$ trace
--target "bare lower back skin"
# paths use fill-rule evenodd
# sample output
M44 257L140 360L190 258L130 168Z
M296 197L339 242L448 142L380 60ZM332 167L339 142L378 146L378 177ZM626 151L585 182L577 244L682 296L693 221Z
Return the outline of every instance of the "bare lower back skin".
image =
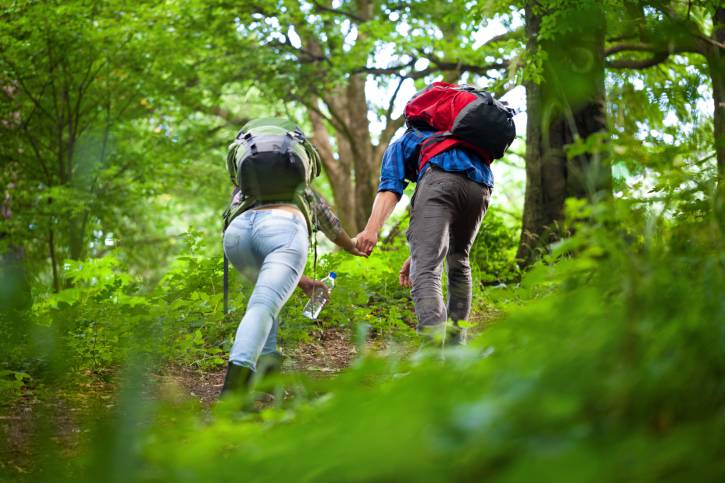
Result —
M257 210L261 210L265 211L272 210L270 211L278 210L293 213L297 215L304 220L304 216L301 211L296 205L290 204L272 204L268 205L263 205L252 209Z

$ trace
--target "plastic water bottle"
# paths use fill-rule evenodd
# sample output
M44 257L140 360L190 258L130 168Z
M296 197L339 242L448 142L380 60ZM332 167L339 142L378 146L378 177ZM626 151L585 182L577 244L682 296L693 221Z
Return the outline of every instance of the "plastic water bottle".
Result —
M327 287L327 294L325 291L318 289L313 289L313 294L303 310L303 315L313 320L316 320L320 312L329 300L329 294L335 286L336 274L335 272L330 272L327 277L321 280L323 284Z

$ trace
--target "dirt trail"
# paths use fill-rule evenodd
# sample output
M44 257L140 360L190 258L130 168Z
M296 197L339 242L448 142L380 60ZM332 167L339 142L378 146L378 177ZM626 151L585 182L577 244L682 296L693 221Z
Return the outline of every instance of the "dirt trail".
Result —
M116 403L116 388L113 384L100 382L98 377L89 373L84 376L85 381L58 393L49 394L45 391L28 391L10 407L0 407L0 482L4 473L19 476L29 472L44 441L51 441L62 449L63 454L72 455L81 446L89 433L89 418L112 411ZM309 373L318 376L330 376L341 371L351 363L357 353L348 331L336 328L313 332L311 341L302 343L287 352L283 370ZM191 399L199 401L203 407L208 408L218 399L223 383L225 367L202 371L194 367L172 364L154 378L162 398ZM52 427L40 427L41 421L51 421ZM150 394L150 398L159 396Z
M85 381L58 393L48 394L41 391L28 391L10 407L0 407L0 475L9 474L18 476L28 472L36 459L38 441L44 438L52 441L69 456L77 452L89 435L89 419L113 410L117 396L115 384L100 381L96 375L86 374ZM283 371L304 373L317 377L329 377L347 368L358 354L350 331L342 328L328 328L310 334L310 340L286 351ZM205 408L209 408L218 399L223 383L225 367L209 370L201 370L190 366L172 365L154 377L162 398L167 397L184 400L196 400ZM474 324L473 333L480 332L495 316L494 312L480 311L472 315L471 320ZM368 350L384 354L387 349L386 341L375 339L368 343ZM40 421L52 422L52 427L39 427ZM148 398L158 397L159 392L153 391Z
M357 349L353 343L351 331L340 328L328 328L324 330L311 333L312 340L300 344L286 352L286 357L283 367L283 371L305 373L315 376L331 376L347 368L357 355ZM163 377L165 382L175 384L180 387L187 396L199 400L206 408L217 400L223 384L225 368L204 371L186 366L173 366ZM471 315L470 321L473 325L469 332L472 337L479 333L498 315L494 312L480 309ZM375 339L368 342L368 350L382 354L387 348L385 341Z
M351 336L347 330L336 328L331 328L323 331L314 332L310 341L302 343L287 352L283 367L283 371L308 373L317 376L326 376L335 374L347 368L358 353L351 341ZM199 400L204 406L208 406L217 400L222 387L225 371L224 367L204 371L187 366L171 366L166 374L160 376L163 383L176 385L181 388L186 396Z

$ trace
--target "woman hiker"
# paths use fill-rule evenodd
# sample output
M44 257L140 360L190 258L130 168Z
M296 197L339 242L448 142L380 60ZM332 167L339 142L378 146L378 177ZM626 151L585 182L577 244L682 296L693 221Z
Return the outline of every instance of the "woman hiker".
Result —
M299 129L290 120L267 118L254 120L244 126L231 146L227 160L231 177L236 187L231 204L225 215L228 225L224 233L223 243L225 256L238 271L255 284L234 340L221 396L247 391L257 371L264 372L264 366L279 364L280 355L276 347L280 311L298 285L308 295L314 290L327 290L322 283L303 275L313 231L319 229L335 244L354 255L365 256L341 226L340 221L323 198L309 187L310 181L320 173L320 162L318 154Z

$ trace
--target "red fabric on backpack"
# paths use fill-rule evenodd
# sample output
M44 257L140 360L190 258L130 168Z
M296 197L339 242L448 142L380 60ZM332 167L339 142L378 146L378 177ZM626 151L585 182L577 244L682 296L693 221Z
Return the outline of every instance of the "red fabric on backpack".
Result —
M404 113L408 127L426 129L432 129L438 132L422 142L419 163L419 173L431 158L445 151L455 147L469 150L473 152L483 161L490 165L495 157L501 157L502 153L496 156L490 151L484 148L479 141L481 137L477 131L472 137L469 128L466 140L458 136L460 124L455 123L466 115L465 107L478 100L478 104L469 108L475 110L480 108L482 91L473 91L469 86L461 86L444 82L434 82L415 95L406 105Z
M405 107L404 116L411 123L420 123L428 125L438 131L450 131L457 116L464 107L475 100L477 96L472 92L460 90L458 85L442 82L434 82L410 100Z

